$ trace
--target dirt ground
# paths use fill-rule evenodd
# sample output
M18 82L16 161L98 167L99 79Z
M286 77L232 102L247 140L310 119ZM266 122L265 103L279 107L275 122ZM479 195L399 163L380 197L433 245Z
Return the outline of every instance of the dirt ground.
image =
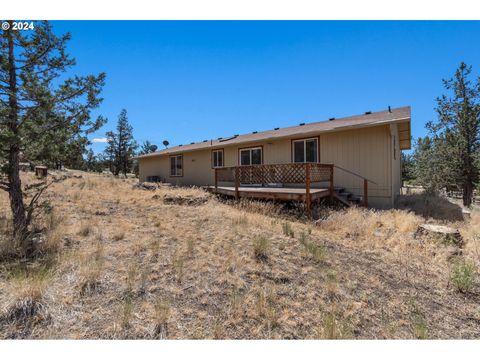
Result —
M172 339L309 339L351 338L368 339L457 338L468 339L480 337L480 289L477 274L480 257L480 213L474 211L466 222L453 213L458 210L419 195L403 198L402 209L379 211L351 208L347 210L321 210L322 218L315 223L300 219L270 203L250 202L232 203L217 199L199 189L161 186L153 191L138 187L136 179L121 179L78 172L69 172L69 179L51 186L45 195L49 205L37 225L44 233L39 237L42 249L36 261L24 262L3 257L0 261L0 338L99 339L123 338ZM464 242L454 255L454 246L438 238L416 234L417 226L426 222L446 224L460 229ZM7 193L0 193L0 240L3 253L8 253L9 208ZM25 183L33 181L32 174L24 174Z

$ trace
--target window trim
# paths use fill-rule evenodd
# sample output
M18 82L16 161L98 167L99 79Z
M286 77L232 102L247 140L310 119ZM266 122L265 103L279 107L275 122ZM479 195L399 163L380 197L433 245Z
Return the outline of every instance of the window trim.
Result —
M170 155L169 158L169 171L170 177L183 177L184 175L184 167L183 154L177 154L175 155ZM181 159L181 175L176 175L178 174L173 175L171 171L172 170L171 165L171 159L173 158L177 158L180 157ZM177 170L177 167L174 168Z
M239 148L238 151L238 166L254 166L258 164L252 165L253 164L247 165L241 165L241 151L247 150L251 150L260 149L261 151L261 163L258 165L263 165L264 163L264 156L263 145L260 145L256 146L247 147Z
M291 163L299 163L297 164L305 163L320 163L320 136L312 136L314 137L303 138L299 138L291 139ZM307 139L308 140L313 140L316 139L317 141L317 162L307 162L306 159L306 145L304 148L305 154L305 161L303 162L295 162L294 159L294 142L302 141L306 144Z
M225 167L225 155L224 148L219 148L217 149L212 149L211 152L211 167L212 169L221 168ZM223 162L222 166L214 166L214 152L222 152L222 162Z

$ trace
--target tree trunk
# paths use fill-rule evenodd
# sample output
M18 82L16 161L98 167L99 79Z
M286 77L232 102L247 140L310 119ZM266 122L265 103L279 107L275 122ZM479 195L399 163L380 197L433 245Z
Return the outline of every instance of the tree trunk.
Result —
M8 171L9 191L10 206L13 214L14 233L14 237L22 239L25 234L26 226L25 206L23 200L23 195L19 170L19 151L17 146L13 145L10 148L8 161L9 161Z
M464 184L463 189L463 204L465 207L469 207L470 206L472 202L473 190L473 186L472 182L467 180Z
M8 160L8 180L10 204L13 216L14 232L14 236L23 243L25 239L27 223L26 222L25 205L23 201L23 196L19 168L19 160L20 154L18 120L17 79L15 62L14 45L12 30L6 30L9 50L8 55L9 81L9 120L8 125L12 135L12 139L9 145Z

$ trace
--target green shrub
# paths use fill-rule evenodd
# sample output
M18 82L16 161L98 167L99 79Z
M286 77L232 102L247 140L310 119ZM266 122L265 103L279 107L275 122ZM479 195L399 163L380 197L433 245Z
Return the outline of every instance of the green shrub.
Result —
M307 255L313 259L318 262L324 260L326 253L324 246L315 244L315 243L309 240L309 237L311 233L310 229L309 232L301 232L299 242L303 245Z
M414 334L417 339L427 339L428 335L428 327L425 318L422 314L418 314L414 316L413 322L413 326Z
M476 270L474 264L467 262L457 264L454 268L451 279L452 282L458 291L463 292L467 292L471 290L474 286L475 276Z
M282 224L283 234L285 235L293 238L294 236L294 232L289 222L286 222Z

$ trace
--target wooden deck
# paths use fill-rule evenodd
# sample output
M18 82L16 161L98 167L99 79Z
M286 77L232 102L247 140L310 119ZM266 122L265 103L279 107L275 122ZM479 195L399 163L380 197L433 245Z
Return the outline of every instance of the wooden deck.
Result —
M244 197L262 199L282 200L286 201L291 200L305 201L307 217L311 219L312 211L312 202L323 197L329 196L332 200L334 191L333 182L333 164L307 163L290 163L286 164L271 164L225 167L215 169L215 186L211 189L214 193L233 196L237 199ZM328 183L328 188L322 188L312 187L312 183ZM270 185L273 184L281 184L281 187L275 187ZM234 186L228 186L224 183L233 183Z
M295 188L273 187L268 187L240 186L238 189L238 197L275 200L292 201L307 201L307 188ZM208 187L207 190L213 193L236 197L236 191L235 187L221 186L216 187ZM310 196L311 202L330 195L330 190L327 188L310 188Z
M273 164L249 165L215 168L214 186L207 187L208 191L217 194L232 196L238 199L242 197L247 198L293 201L304 201L307 217L312 218L312 202L328 196L332 200L337 196L334 187L334 167L364 180L363 205L368 208L368 182L376 183L356 173L332 164L310 163L287 163L285 164ZM349 206L349 202L342 198L338 199ZM271 186L275 184L280 186Z

